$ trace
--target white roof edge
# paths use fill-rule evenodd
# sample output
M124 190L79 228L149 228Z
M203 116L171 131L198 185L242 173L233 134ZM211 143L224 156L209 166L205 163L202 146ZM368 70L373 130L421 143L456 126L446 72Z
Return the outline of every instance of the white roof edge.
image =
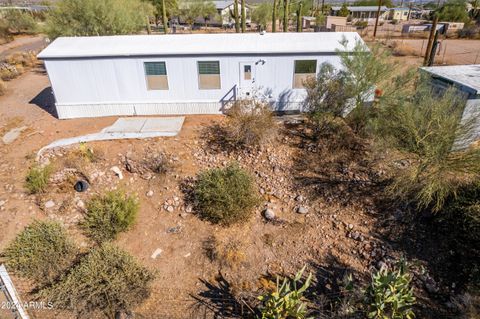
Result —
M458 65L442 66L420 67L420 69L432 75L443 78L455 83L474 90L479 94L480 92L480 64L474 64L470 65Z
M302 53L308 54L321 53L332 53L342 48L339 41L344 37L349 41L347 50L352 49L356 41L362 41L360 36L355 32L309 32L307 33L268 33L263 35L256 33L239 34L233 33L211 34L146 35L109 36L87 37L61 37L52 42L48 47L38 54L38 59L84 58L154 56L237 55L285 54Z

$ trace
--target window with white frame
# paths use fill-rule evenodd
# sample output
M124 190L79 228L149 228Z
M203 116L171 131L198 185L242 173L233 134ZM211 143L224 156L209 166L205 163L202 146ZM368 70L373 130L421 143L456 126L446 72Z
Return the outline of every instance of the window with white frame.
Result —
M294 60L294 71L293 88L298 89L303 89L305 81L309 78L313 77L314 78L316 77L317 61L315 60Z
M221 87L220 68L219 61L198 61L198 73L199 89L205 90L212 89L220 89Z
M145 62L144 64L147 86L148 90L169 90L168 82L166 66L165 62Z

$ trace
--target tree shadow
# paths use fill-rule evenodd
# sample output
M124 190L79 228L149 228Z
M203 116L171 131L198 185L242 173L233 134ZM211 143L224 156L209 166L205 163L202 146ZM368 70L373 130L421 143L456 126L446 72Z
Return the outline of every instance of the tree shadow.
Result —
M51 115L56 118L58 118L57 109L56 111L55 103L55 99L52 88L50 87L46 87L48 88L45 88L30 101L28 103L33 104L39 107Z
M225 279L223 275L219 273L215 279L215 283L201 279L200 282L205 286L205 290L196 295L189 295L195 300L195 304L192 306L190 318L206 318L219 319L242 318L255 318L255 314L246 301L242 296L235 296L233 289L229 282Z
M385 182L380 179L377 173L372 172L373 161L368 151L368 142L346 127L341 127L338 132L330 128L318 129L309 121L302 123L286 124L285 133L296 148L295 159L292 166L292 170L295 175L296 186L307 190L313 199L323 198L328 202L337 202L345 206L354 203L359 204L372 205L371 198L385 188Z

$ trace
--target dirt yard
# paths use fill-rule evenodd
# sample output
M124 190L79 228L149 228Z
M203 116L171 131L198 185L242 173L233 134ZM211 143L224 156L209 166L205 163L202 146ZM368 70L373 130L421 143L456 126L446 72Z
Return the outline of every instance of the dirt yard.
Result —
M249 299L266 285L265 276L294 273L304 265L315 275L314 293L332 299L339 295L339 282L345 274L351 273L359 280L367 280L370 269L405 256L413 263L418 274L415 290L422 302L417 311L419 318L439 318L446 313L444 303L432 297L442 293L451 293L451 281L443 282L429 273L439 267L441 245L425 235L423 229L406 229L403 223L404 213L400 208L381 202L381 180L384 170L362 144L356 144L348 151L325 148L312 139L312 131L301 122L278 118L280 129L276 141L257 152L228 152L215 143L215 134L206 134L208 126L225 121L222 116L188 116L179 136L153 139L95 142L88 145L101 155L99 161L85 167L92 182L86 193L76 193L73 188L54 183L43 196L28 195L24 187L25 176L40 148L58 139L95 132L113 123L117 118L58 120L52 115L53 109L47 76L40 68L9 82L7 94L0 98L0 136L14 128L24 128L17 140L0 148L0 251L20 231L33 220L49 218L62 222L76 239L78 245L85 250L92 245L81 233L77 224L82 219L84 203L95 193L120 187L137 194L142 204L136 226L124 234L115 242L158 273L152 296L137 312L139 318L180 318L246 317L251 313L235 298L244 291ZM254 176L264 202L256 209L255 216L246 224L225 228L202 221L192 212L186 199L185 186L201 169L223 165L236 160ZM131 173L125 169L125 156L140 158L156 152L163 152L169 155L173 170L164 177L153 178ZM57 174L61 174L65 160L78 146L69 149L49 151L48 160L56 165ZM30 300L31 284L14 276L17 288L25 300ZM36 310L31 312L38 318L69 318L67 314L57 314L50 310ZM276 213L276 221L267 221L261 214L267 206ZM121 180L110 169L118 165L125 177ZM152 253L161 251L155 259Z
M448 39L442 39L435 60L435 64L442 65L479 64L480 62L480 41L476 40ZM398 45L407 55L424 56L428 40L426 39L405 39L401 40L391 40L398 43Z

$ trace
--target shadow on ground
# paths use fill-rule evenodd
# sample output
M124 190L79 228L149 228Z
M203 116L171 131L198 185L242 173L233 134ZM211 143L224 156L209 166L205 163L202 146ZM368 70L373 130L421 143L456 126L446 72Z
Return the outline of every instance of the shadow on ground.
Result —
M255 318L255 314L252 309L250 309L246 302L244 302L234 295L230 283L219 273L214 282L209 282L205 280L200 280L205 287L205 289L197 295L190 295L195 300L195 304L192 307L189 318L194 319L206 318L219 319L242 318L248 319L251 318Z
M58 116L55 105L55 99L52 88L48 87L44 89L28 103L33 104L39 107L51 115L56 118L58 118Z

